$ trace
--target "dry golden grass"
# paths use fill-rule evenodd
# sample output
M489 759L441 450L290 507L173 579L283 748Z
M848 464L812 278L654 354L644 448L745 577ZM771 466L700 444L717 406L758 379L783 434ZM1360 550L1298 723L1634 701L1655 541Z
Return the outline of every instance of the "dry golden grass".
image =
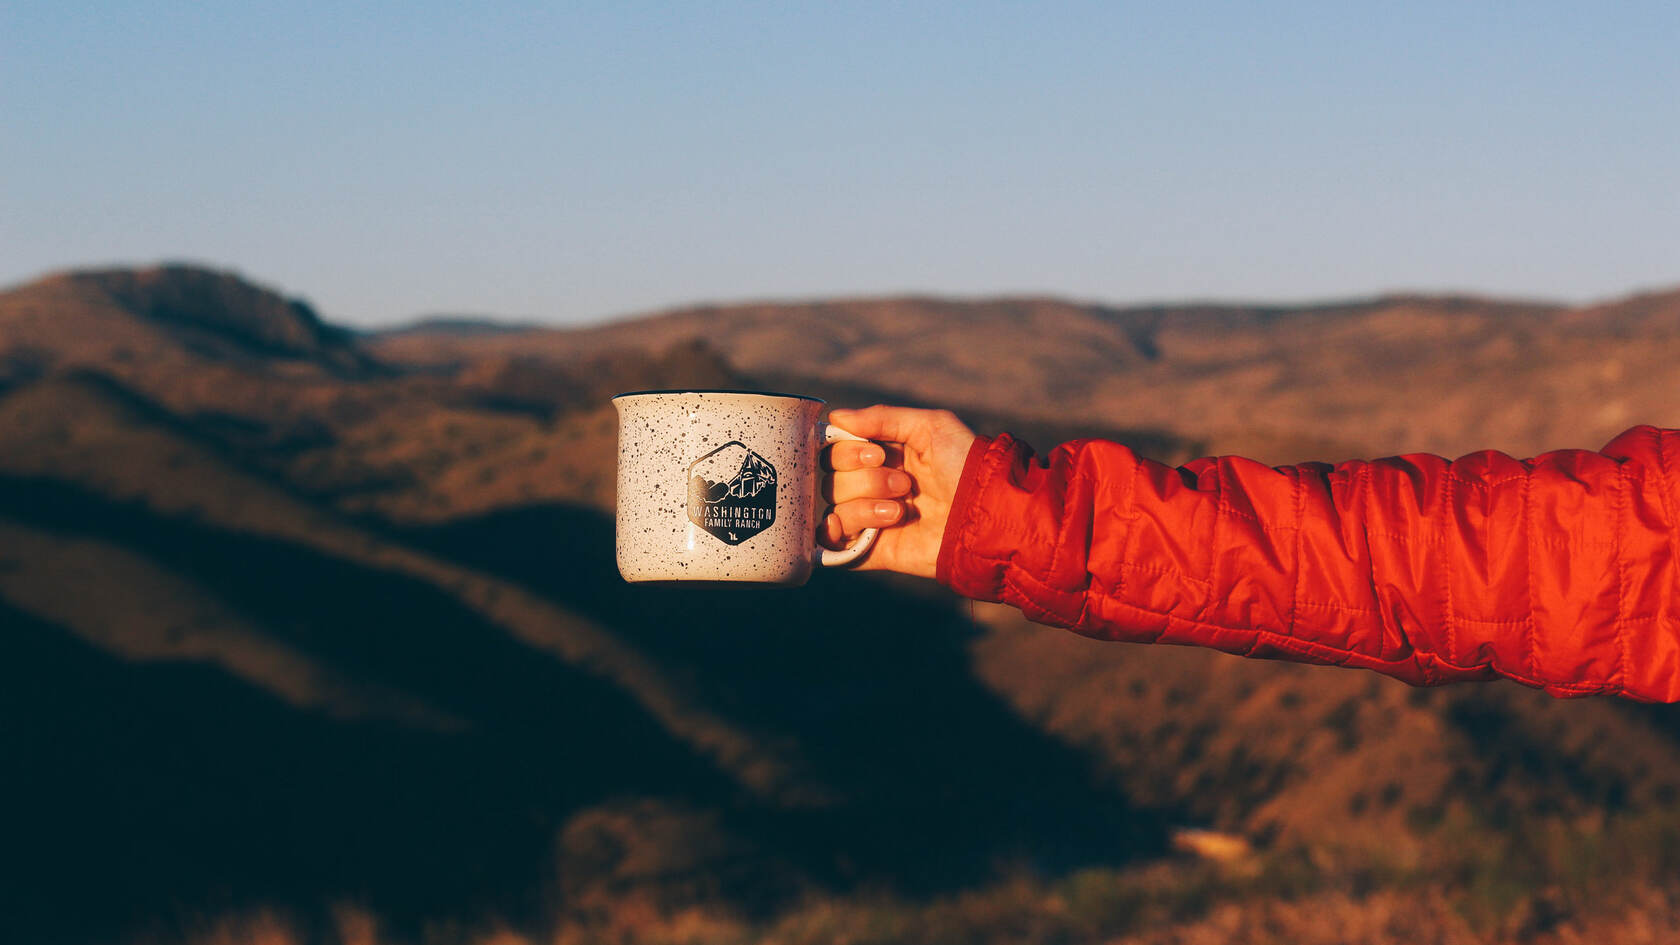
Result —
M1281 893L1268 887L1245 889L1193 876L1089 874L1052 884L1019 880L934 901L910 902L888 896L814 897L776 916L754 920L715 906L672 908L632 896L586 918L564 917L546 931L521 930L493 920L429 927L418 939L383 933L376 917L352 906L336 909L333 933L343 945L902 945L1083 945L1504 945L1667 945L1680 939L1680 887L1641 885L1627 902L1591 912L1571 912L1542 897L1492 924L1468 915L1462 897L1438 885L1420 884L1358 892L1335 888ZM316 940L303 925L270 908L218 919L176 940L181 945L307 945Z

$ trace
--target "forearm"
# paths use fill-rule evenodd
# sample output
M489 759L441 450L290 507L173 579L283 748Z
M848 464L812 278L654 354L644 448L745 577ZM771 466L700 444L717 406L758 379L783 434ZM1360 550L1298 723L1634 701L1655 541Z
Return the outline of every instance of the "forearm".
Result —
M1642 427L1619 438L1602 452L1564 451L1525 461L1487 452L1450 462L1433 456L1275 468L1236 458L1203 460L1176 468L1140 459L1118 444L1085 440L1062 447L1042 463L1009 437L980 444L970 457L941 550L939 578L965 595L1015 604L1031 618L1106 639L1202 645L1245 655L1365 667L1418 684L1507 676L1563 696L1607 692L1660 700L1680 699L1680 650L1675 641L1677 594L1668 467L1676 434Z

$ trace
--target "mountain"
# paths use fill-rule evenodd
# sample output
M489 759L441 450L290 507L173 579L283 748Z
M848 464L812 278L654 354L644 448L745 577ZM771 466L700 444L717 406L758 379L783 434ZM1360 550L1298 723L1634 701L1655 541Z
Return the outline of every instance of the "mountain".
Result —
M123 340L133 344L142 338L154 344L163 337L201 356L229 358L241 354L302 359L347 370L364 365L348 331L324 324L307 304L247 282L233 275L178 265L141 270L108 269L71 272L44 280L9 294L7 339L14 344L30 338L47 347L60 347L74 325L64 321L83 319L126 329ZM81 351L104 351L106 357L123 358L124 349L116 347L93 348L100 338L83 337ZM146 347L126 349L126 357L143 357ZM43 316L52 322L47 326L35 322ZM132 318L111 318L116 311Z
M0 292L0 621L13 667L0 691L9 797L0 902L19 940L79 942L1208 941L1380 942L1425 933L1434 940L1631 941L1668 929L1680 832L1680 714L1606 700L1560 702L1511 684L1418 691L1370 674L1256 662L1194 650L1106 645L1029 624L1011 610L959 601L923 581L825 572L801 590L624 585L611 553L616 391L657 388L786 388L854 406L881 400L949 405L982 430L1012 429L1042 446L1079 435L1107 435L1167 461L1233 448L1293 461L1415 448L1596 445L1620 423L1669 421L1680 291L1585 307L1411 296L1309 306L1096 306L1049 299L894 299L697 308L581 330L433 325L361 336L323 323L307 305L228 273L167 267L62 274Z
M457 362L511 352L561 361L638 344L653 350L702 338L740 370L759 376L864 385L893 392L898 399L982 409L1052 421L1162 430L1217 451L1252 453L1277 462L1428 450L1453 455L1488 447L1529 454L1554 448L1601 445L1632 422L1680 422L1668 393L1680 379L1680 290L1579 308L1528 302L1398 295L1363 301L1290 307L1188 305L1121 308L1044 299L958 301L918 298L694 308L597 328L462 338L415 332L372 340L371 349L394 361L418 365Z
M399 337L406 334L447 335L470 337L485 335L514 334L527 332L540 327L536 322L517 322L486 316L462 315L428 315L401 326L376 330L366 333L388 338Z

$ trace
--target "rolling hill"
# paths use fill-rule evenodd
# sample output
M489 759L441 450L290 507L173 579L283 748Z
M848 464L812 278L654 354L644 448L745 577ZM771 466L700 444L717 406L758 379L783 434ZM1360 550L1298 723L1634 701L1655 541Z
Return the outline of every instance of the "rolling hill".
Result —
M1386 941L1373 909L1413 916L1442 940L1615 940L1629 913L1661 918L1680 830L1680 714L1610 701L1555 702L1514 685L1419 691L1374 676L1253 662L1205 652L1096 644L891 576L823 573L802 591L623 585L612 563L613 392L647 387L772 387L815 393L847 406L882 400L952 406L979 429L1011 429L1042 445L1077 435L1107 435L1167 461L1234 449L1281 461L1419 449L1594 447L1630 422L1680 423L1673 405L1680 291L1584 308L1458 298L1394 297L1324 305L1118 308L1042 299L897 299L695 308L580 331L440 322L362 336L325 323L306 305L227 273L167 268L66 273L0 292L0 625L13 652L0 745L10 763L4 904L12 929L32 941L483 941L499 932L531 941L1180 941L1270 922L1287 941ZM1185 853L1182 838L1208 835L1243 851L1231 862Z
M860 385L890 391L900 399L986 410L1061 423L1163 430L1223 452L1256 452L1281 462L1340 450L1348 456L1425 450L1453 455L1488 447L1529 454L1547 449L1601 444L1633 422L1677 422L1670 392L1680 380L1680 292L1670 290L1582 308L1457 297L1394 296L1355 302L1285 307L1199 305L1123 308L1041 299L957 301L915 298L695 308L584 330L539 330L465 338L414 330L372 339L371 350L405 364L447 364L515 354L562 363L630 346L658 350L703 339L739 370L761 377Z

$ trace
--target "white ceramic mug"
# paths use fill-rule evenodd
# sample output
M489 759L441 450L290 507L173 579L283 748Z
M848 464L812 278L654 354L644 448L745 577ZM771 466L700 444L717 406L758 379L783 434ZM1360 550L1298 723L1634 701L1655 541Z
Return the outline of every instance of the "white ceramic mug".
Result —
M868 528L849 549L835 551L816 543L816 530L823 511L820 504L820 451L828 442L863 439L821 421L823 400L799 395L719 390L675 390L625 393L612 398L619 415L616 540L618 569L626 581L728 581L802 585L815 567L849 564L870 550L878 530Z

